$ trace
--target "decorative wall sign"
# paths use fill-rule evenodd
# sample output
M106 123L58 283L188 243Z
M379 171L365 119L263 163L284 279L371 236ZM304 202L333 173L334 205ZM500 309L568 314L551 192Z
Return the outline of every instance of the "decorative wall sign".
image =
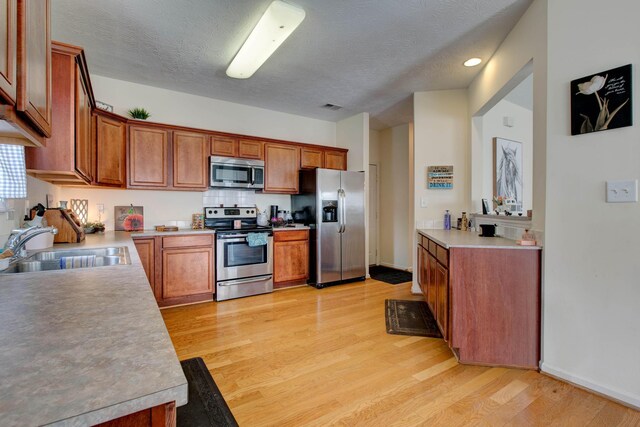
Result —
M494 138L494 200L499 199L506 204L520 206L520 209L515 208L514 211L521 211L523 199L523 152L522 143L501 138Z
M429 166L427 170L427 189L453 189L453 166Z
M581 78L571 82L571 134L575 135L623 127L632 125L632 67L631 64Z
M143 207L130 205L131 206L114 206L114 213L115 231L140 231L144 230Z
M100 101L96 100L96 107L102 110L108 111L109 112L113 112L113 106Z

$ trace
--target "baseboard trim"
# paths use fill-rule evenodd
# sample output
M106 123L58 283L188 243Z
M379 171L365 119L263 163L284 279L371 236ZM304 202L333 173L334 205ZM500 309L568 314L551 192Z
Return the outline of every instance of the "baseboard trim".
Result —
M540 367L541 373L558 380L566 382L575 386L626 406L636 410L640 410L640 396L635 396L606 387L592 382L581 377L570 374L564 370L552 367L545 363L542 363Z

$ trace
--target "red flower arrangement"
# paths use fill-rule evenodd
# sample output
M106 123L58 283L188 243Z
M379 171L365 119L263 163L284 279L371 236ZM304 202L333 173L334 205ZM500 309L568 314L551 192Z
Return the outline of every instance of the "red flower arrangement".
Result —
M141 231L144 229L143 216L139 214L130 214L123 220L123 226L124 230L129 231Z

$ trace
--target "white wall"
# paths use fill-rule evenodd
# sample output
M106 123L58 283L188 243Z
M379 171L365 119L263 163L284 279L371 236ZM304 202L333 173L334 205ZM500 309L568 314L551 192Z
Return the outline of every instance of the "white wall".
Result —
M411 269L411 257L413 245L413 212L410 208L412 174L410 166L411 136L411 126L407 124L379 131L378 151L379 159L379 221L379 264L400 269Z
M640 204L605 204L605 180L640 179L640 114L634 105L634 126L579 136L570 136L570 101L569 84L571 80L619 66L633 63L633 82L639 81L640 50L635 42L640 36L637 18L640 14L640 3L630 0L614 0L603 3L595 0L567 0L559 2L549 2L549 35L547 183L544 308L544 349L543 370L604 393L640 407L640 265L638 261L640 233ZM640 105L640 92L634 87L633 103Z
M114 106L114 111L125 116L128 109L138 106L146 108L152 115L150 121L214 130L332 146L336 146L336 123L299 116L223 101L92 75L91 78L96 99ZM132 204L145 206L145 227L150 228L156 225L178 222L190 223L192 213L202 212L202 207L209 202L206 197L213 194L199 192L93 189L55 187L31 178L28 183L28 193L31 201L44 201L44 193L52 192L51 188L56 188L56 201L74 198L89 200L89 219L98 219L97 204L105 204L105 214L101 217L108 229L113 229L113 206ZM275 203L284 209L290 209L290 196L252 194L246 198L238 198L237 203L241 204L249 199L263 209Z
M150 121L264 137L331 146L336 146L336 123L320 120L234 103L118 80L96 75L90 75L96 99L114 106L114 112L123 115L132 107L145 107L151 114Z
M481 117L482 123L482 136L479 140L481 147L472 148L472 177L471 181L472 201L471 212L482 212L481 202L483 198L487 199L492 207L491 200L493 196L494 167L494 145L493 138L498 137L515 141L521 142L523 151L523 211L531 209L533 188L533 147L532 143L533 131L533 115L531 110L520 106L506 100L502 100ZM504 126L503 119L506 115L513 118L513 127Z

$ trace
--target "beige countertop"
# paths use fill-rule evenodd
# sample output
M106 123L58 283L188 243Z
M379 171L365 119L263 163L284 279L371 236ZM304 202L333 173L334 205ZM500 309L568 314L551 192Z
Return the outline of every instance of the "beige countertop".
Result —
M418 229L417 232L434 241L447 249L459 247L464 248L478 248L505 249L541 250L540 246L522 246L517 244L516 241L500 237L481 237L478 232L472 231L449 230L435 229Z
M59 244L52 248L127 246L132 264L93 268L0 275L0 417L2 425L43 425L70 426L91 425L172 401L181 406L187 402L187 383L129 233L123 232L108 232L104 234L88 235L86 241L79 244Z
M146 230L139 232L133 232L129 233L132 238L140 238L161 236L165 236L189 234L215 234L215 230L207 229L200 229L182 228L177 231L164 231Z
M310 229L310 227L302 225L296 225L293 227L274 227L273 230L274 232L289 231L308 230Z

